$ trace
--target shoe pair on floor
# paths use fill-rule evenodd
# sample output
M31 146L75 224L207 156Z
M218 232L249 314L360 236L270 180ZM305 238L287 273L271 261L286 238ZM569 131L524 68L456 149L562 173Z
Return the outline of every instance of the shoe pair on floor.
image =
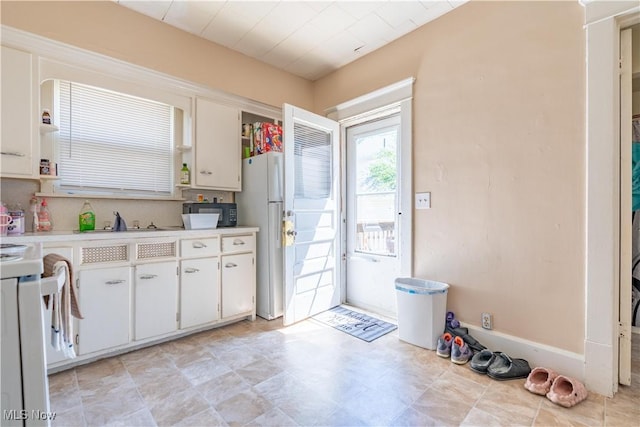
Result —
M454 336L446 331L438 340L436 351L437 355L444 358L450 358L452 362L460 365L465 364L472 358L473 353L469 346L465 342L461 336Z
M529 364L526 360L522 359L513 358L502 352L494 352L486 349L477 353L473 356L469 367L475 372L482 374L486 374L490 377L497 380L509 380L527 377L531 371Z
M559 375L551 369L538 367L531 371L524 386L528 390L533 393L546 396L552 402L565 407L571 407L587 398L587 391L584 385L578 380L563 375Z

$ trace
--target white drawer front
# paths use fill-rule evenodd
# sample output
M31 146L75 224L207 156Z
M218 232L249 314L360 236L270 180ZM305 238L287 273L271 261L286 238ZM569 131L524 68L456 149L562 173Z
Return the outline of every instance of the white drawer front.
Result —
M211 238L191 239L185 239L180 241L181 253L181 257L196 257L218 255L220 251L219 237L209 237Z
M222 249L223 253L246 252L254 251L255 247L255 237L252 235L240 235L236 236L228 236L222 238Z

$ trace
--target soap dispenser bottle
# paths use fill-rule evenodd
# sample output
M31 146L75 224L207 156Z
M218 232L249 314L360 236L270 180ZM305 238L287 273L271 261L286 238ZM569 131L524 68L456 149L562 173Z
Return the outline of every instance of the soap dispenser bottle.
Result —
M91 231L95 230L95 213L91 205L86 199L80 211L79 216L79 231Z
M38 231L53 231L53 225L51 219L50 212L46 200L47 199L43 199L40 209L38 213Z

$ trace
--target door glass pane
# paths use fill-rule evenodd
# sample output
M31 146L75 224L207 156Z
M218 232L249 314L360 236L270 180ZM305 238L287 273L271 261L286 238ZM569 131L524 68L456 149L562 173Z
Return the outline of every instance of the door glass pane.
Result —
M331 135L324 131L301 124L295 123L294 127L295 187L295 198L312 199L319 199L331 197L331 163L332 159L331 146Z
M356 252L390 256L396 256L396 207L397 169L396 160L397 154L398 126L391 126L366 134L358 135L355 140L356 154L356 170L355 219L356 235L355 248Z

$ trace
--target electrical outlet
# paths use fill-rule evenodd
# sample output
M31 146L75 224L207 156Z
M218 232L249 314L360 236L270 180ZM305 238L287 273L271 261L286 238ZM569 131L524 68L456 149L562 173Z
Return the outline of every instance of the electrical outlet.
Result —
M490 330L492 329L492 315L489 313L482 313L481 320L481 322L482 328Z
M428 209L431 207L430 202L430 192L423 192L421 193L416 193L415 196L415 208L418 209Z

